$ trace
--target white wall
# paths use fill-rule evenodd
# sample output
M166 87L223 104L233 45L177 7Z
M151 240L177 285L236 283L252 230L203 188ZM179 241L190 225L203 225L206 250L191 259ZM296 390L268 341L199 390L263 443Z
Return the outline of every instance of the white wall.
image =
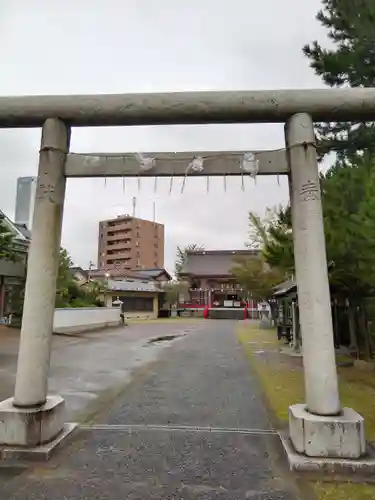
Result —
M57 333L70 332L77 332L111 326L116 326L120 324L120 309L116 307L90 307L88 308L56 308L54 314L54 322L53 331Z

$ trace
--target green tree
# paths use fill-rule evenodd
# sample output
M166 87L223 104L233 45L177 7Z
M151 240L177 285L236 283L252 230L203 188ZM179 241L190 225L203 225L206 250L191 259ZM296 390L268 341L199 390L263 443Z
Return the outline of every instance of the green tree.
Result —
M231 271L243 288L255 298L260 300L269 301L274 291L275 286L283 280L285 276L279 269L270 267L262 256L262 255L243 258L240 257L235 260L235 264Z
M374 189L374 183L373 162L363 158L361 161L357 160L357 165L351 167L338 162L325 178L322 186L323 190L323 209L328 259L334 261L335 266L331 273L331 281L345 293L359 297L363 297L373 292L375 284L375 229L374 225L375 211L375 205L373 201Z
M317 40L304 46L303 51L310 61L310 65L317 75L321 77L324 83L332 87L375 87L375 50L374 37L375 15L375 0L322 0L323 7L317 14L316 18L323 27L327 29L330 42L329 48L323 48ZM349 163L354 161L359 151L375 152L375 134L374 123L328 123L320 124L317 128L318 145L322 156L330 151L336 151L338 158Z
M375 183L374 162L367 158L357 159L357 165L353 166L337 163L333 169L327 174L323 186L323 202L325 229L328 256L335 264L330 274L330 282L340 294L347 297L351 342L353 346L359 346L367 359L373 354L368 330L367 313L368 297L374 295L375 289L375 205L374 201L375 189Z
M341 292L363 297L374 292L375 284L375 209L374 197L375 193L375 183L374 162L368 156L364 156L357 160L356 166L350 166L338 161L321 179L323 213L328 261L334 261L334 267L330 274L331 281ZM285 274L289 275L294 273L294 263L293 238L290 206L275 211L276 216L270 221L263 222L261 218L255 214L249 213L250 234L254 233L255 228L259 228L258 235L262 235L262 254L266 262L273 268L277 268Z
M87 306L91 305L94 306L102 306L104 305L101 297L105 294L108 288L107 283L97 280L92 280L82 285L78 285L78 288L83 289L84 295L83 299Z
M84 284L80 284L73 274L71 268L73 264L72 260L66 249L60 247L58 277L57 275L55 307L61 308L68 307L78 307L103 306L101 298L105 293L107 289L106 283L92 280ZM14 287L11 300L13 311L17 316L22 317L24 298L24 286L20 287Z
M356 164L349 165L345 162L338 161L321 179L322 198L327 252L327 259L335 264L330 271L330 283L334 287L335 293L347 298L350 330L353 345L359 343L362 351L366 357L371 357L371 346L367 330L366 313L367 297L375 294L375 164L368 153L356 159ZM275 211L276 217L265 222L254 214L250 214L250 236L258 228L258 237L262 237L262 255L266 263L273 269L277 269L287 275L293 273L293 246L290 207Z
M57 278L56 285L56 307L66 307L69 303L69 298L71 294L71 287L76 285L78 283L74 278L70 269L73 265L73 262L66 249L61 247L60 250L59 261L59 265Z
M59 270L58 272L56 288L56 307L85 307L102 305L100 299L101 295L105 293L106 288L106 284L98 281L92 280L84 284L80 284L73 274L71 270L73 262L69 254L65 248L60 248L60 255Z
M194 244L190 244L184 247L177 246L176 254L175 271L176 276L178 277L182 270L186 261L188 252L196 251L200 251L204 250L204 249L203 245Z
M5 217L0 211L0 259L10 261L16 262L19 258L19 253L17 250L17 244L15 238L15 234L11 231L10 231L5 222Z
M177 281L168 283L162 288L165 293L165 302L167 306L171 306L179 302L182 294L186 299L187 295L188 297L190 285L185 281Z
M288 276L294 273L294 258L290 206L285 207L280 206L272 208L268 208L264 218L262 218L254 212L249 212L249 227L247 247L260 249L265 261L271 268L275 269L284 276Z
M285 279L285 274L279 269L281 268L272 267L267 263L263 255L259 254L260 255L244 258L240 257L234 261L236 262L231 271L246 292L254 298L268 303L270 307L272 320L276 321L276 306L275 302L271 300L275 287Z
M269 236L269 230L272 225L277 221L278 217L278 207L273 207L271 208L267 207L265 215L263 218L254 212L249 211L248 218L248 240L245 244L248 248L253 249L262 249L266 244L268 240Z

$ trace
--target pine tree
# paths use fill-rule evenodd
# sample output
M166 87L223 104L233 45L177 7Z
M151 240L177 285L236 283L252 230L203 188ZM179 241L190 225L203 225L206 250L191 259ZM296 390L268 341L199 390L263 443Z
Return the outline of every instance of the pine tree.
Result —
M359 300L375 292L375 160L365 155L353 166L349 166L343 163L337 162L321 179L323 212L328 262L334 262L334 267L330 274L331 283L345 295L355 295ZM253 234L255 228L261 227L259 234L263 241L260 246L263 257L268 265L273 269L277 269L289 276L294 270L294 257L290 205L284 209L280 208L274 212L276 216L270 221L265 222L253 213L249 216L250 234Z
M330 48L324 48L316 41L303 47L303 52L311 60L310 65L318 76L322 76L323 82L332 87L375 87L375 0L322 0L323 8L317 14L316 18L327 31L330 42ZM320 154L323 156L330 151L334 150L340 160L349 163L355 163L359 151L366 151L372 154L375 153L375 128L373 123L325 123L317 126L317 134Z
M323 190L323 208L328 259L334 261L335 266L331 274L331 281L345 293L349 296L354 295L359 299L373 293L375 284L375 227L373 223L375 216L375 205L373 200L375 181L374 163L364 156L360 162L359 158L354 166L349 166L338 162L328 173L322 184Z

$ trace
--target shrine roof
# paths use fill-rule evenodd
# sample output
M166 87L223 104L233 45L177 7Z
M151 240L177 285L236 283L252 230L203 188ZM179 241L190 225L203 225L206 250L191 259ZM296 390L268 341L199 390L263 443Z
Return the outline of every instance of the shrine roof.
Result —
M188 251L186 261L180 274L182 276L203 276L207 277L212 276L232 276L231 270L235 264L235 259L239 257L249 257L259 255L259 250L201 250L199 251Z

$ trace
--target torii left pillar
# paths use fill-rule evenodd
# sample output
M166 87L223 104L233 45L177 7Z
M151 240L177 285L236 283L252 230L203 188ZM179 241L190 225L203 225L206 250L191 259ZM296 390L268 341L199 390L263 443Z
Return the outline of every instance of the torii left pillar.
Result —
M0 402L0 446L17 446L18 450L27 449L50 443L64 435L65 404L61 396L47 396L56 288L58 269L66 181L64 169L70 141L70 130L61 119L53 118L46 120L43 126L39 163L37 186L32 228L32 236L29 252L25 295L14 398Z

